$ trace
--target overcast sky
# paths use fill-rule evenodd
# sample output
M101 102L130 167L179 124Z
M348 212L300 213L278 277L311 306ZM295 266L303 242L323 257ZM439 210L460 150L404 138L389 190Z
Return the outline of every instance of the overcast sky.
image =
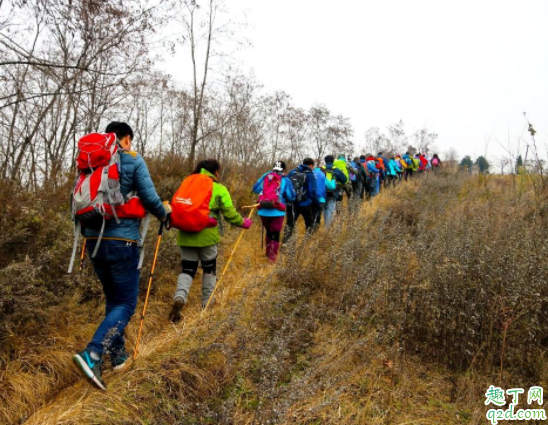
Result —
M409 132L424 125L439 134L438 146L441 153L453 145L460 154L480 155L484 153L486 141L491 140L488 151L490 157L500 156L503 152L495 139L507 145L508 139L529 141L523 114L524 110L537 129L537 142L543 146L548 140L548 0L509 1L505 0L340 0L336 1L310 0L228 0L227 4L235 15L247 10L248 35L254 46L240 54L245 68L253 69L258 80L269 90L281 89L292 95L297 105L306 108L316 102L325 104L334 112L350 117L355 130L354 143L362 146L366 129L372 126L384 127L402 118Z

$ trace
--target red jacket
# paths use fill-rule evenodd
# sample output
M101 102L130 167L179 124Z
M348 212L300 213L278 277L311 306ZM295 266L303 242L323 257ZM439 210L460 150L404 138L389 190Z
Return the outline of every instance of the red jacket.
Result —
M419 170L423 171L424 170L425 170L428 164L428 160L422 155L419 156L420 163Z

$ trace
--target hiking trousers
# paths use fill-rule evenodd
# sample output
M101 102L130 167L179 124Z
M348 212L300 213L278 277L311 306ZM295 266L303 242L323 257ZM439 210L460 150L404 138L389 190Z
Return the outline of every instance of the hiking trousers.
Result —
M314 227L314 231L318 229L319 228L321 224L322 212L323 211L325 207L325 203L323 203L319 205L313 205L312 207L313 213Z
M188 295L198 268L200 262L203 270L202 283L202 298L201 296L202 308L206 305L216 285L216 262L218 250L218 245L203 247L190 247L180 246L182 271L177 280L177 287L174 295L174 299L178 298L183 300L185 304L187 303Z
M413 170L411 169L406 169L404 175L405 181L408 181L408 178L412 178L413 174Z
M312 205L304 206L291 205L287 207L286 213L287 219L286 225L284 231L284 235L283 242L286 243L291 237L293 233L294 228L297 222L299 217L302 215L304 219L307 233L311 234L314 230L314 213Z
M283 226L284 216L272 217L260 216L262 224L265 229L266 233L266 255L271 262L276 262L280 241L280 234Z
M140 253L136 243L114 240L108 240L102 239L95 259L91 257L96 244L96 240L88 240L86 247L95 271L102 285L106 300L105 317L97 329L92 340L88 345L87 349L102 356L105 352L113 357L125 351L124 342L124 331L136 309L139 287L140 271L138 267Z
M378 175L374 178L373 183L373 188L371 194L371 196L375 196L379 193L380 187L380 178Z
M330 196L332 197L327 197L325 206L323 211L324 215L324 220L326 229L327 228L329 228L334 218L335 212L336 214L337 204L337 198L334 196Z
M353 199L357 200L358 199L364 199L364 183L360 180L356 180L352 182L353 194Z

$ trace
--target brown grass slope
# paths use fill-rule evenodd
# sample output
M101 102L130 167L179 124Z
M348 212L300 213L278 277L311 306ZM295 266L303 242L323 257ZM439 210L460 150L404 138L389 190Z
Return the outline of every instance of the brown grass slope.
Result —
M43 360L58 359L38 375L47 381L32 380L34 370L28 371L6 401L15 405L40 404L56 390L64 388L25 422L31 424L268 424L410 424L484 423L484 393L490 384L513 387L547 384L545 354L548 331L545 282L548 274L545 200L503 178L480 179L456 175L426 177L385 193L366 206L360 216L342 215L330 230L285 246L281 263L272 268L262 259L258 225L246 235L213 309L202 317L198 309L199 284L195 285L183 323L173 327L165 318L178 269L173 234L165 242L161 259L164 265L157 277L140 358L122 373L107 372L108 392L99 392L74 376L68 345L64 339L53 356L44 351ZM65 329L89 338L100 312ZM133 344L137 321L128 328L128 340ZM225 255L237 233L232 231L225 244Z

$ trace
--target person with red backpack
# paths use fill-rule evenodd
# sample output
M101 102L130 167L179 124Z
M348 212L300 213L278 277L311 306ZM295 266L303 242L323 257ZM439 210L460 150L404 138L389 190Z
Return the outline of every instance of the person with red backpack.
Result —
M296 196L292 183L283 173L286 169L286 165L284 161L277 161L274 165L271 172L266 173L257 181L253 187L254 193L259 194L258 203L258 215L260 216L262 224L266 232L266 255L273 264L276 261L280 242L280 234L283 226L284 218L286 214L287 204L294 201Z
M130 126L122 122L112 122L106 127L105 134L96 133L85 136L79 141L79 154L77 160L79 174L72 196L77 233L75 243L80 231L86 239L86 247L95 271L102 284L106 300L105 316L87 347L72 358L85 377L101 390L107 390L102 377L103 356L108 353L113 369L122 369L129 355L125 350L124 331L136 308L139 289L140 267L141 220L147 210L163 222L170 212L169 204L163 204L155 189L146 165L142 157L130 149L134 134Z
M425 154L417 154L416 157L418 156L418 158L420 162L419 169L419 173L423 173L427 171L428 164L428 160L426 159Z
M240 215L233 205L231 197L226 187L219 182L221 166L216 159L207 159L198 163L190 176L184 180L174 197L171 204L173 210L170 219L171 226L179 229L177 237L177 244L180 249L182 270L178 277L173 306L169 314L169 320L177 324L181 319L181 312L187 301L189 292L200 262L203 270L201 304L204 309L217 284L216 273L218 246L221 240L221 233L218 229L222 222L221 214L230 225L249 230L252 224L251 220Z

